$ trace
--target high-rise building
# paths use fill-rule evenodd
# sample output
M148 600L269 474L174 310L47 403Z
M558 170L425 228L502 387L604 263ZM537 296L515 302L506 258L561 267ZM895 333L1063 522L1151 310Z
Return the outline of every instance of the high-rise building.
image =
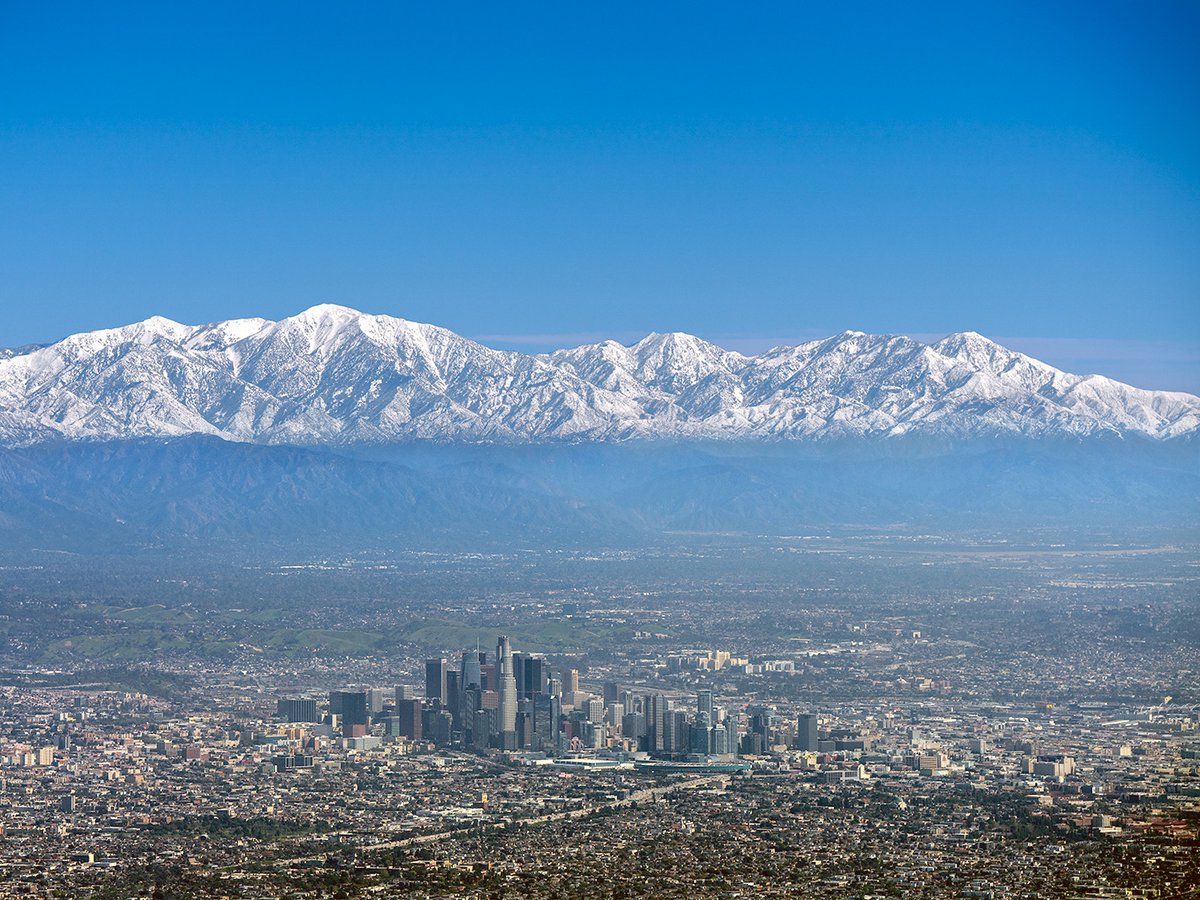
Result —
M482 708L475 711L472 718L471 739L472 745L477 748L488 748L494 729L495 718L495 709Z
M637 695L630 691L621 691L619 695L619 701L622 705L626 714L637 712L639 711L639 705Z
M602 687L602 694L605 706L618 702L620 691L619 685L615 682L611 681L606 681Z
M500 636L497 647L498 672L499 716L498 729L502 736L516 731L517 689L513 668L513 659L511 646L506 636Z
M710 751L710 729L708 713L698 712L690 730L689 752L693 754L707 755Z
M382 712L384 703L385 691L381 689L367 689L367 702L369 713L373 716Z
M481 661L479 652L477 647L475 650L464 650L462 657L461 681L464 690L481 688Z
M577 669L568 669L565 686L565 693L576 693L580 691L579 682L579 673Z
M555 752L557 748L557 736L559 729L559 721L561 713L559 697L546 693L541 693L534 696L534 735L532 744L533 749L549 753Z
M473 712L481 707L481 699L482 691L478 688L471 688L463 692L460 713L462 724L465 729L469 729L472 725L472 718Z
M762 754L764 745L761 733L751 730L746 733L742 738L741 743L741 753L745 755L757 756Z
M587 720L598 724L604 722L604 704L603 700L597 697L593 697L586 701L583 707Z
M366 691L341 691L336 693L340 695L341 722L343 727L354 726L366 726L370 720L369 714L368 697Z
M816 714L799 714L797 723L796 749L806 752L816 752L818 748L818 723Z
M668 752L686 752L689 748L687 713L683 710L672 710L665 716L665 733L663 743L663 749Z
M579 735L584 746L590 749L599 749L605 746L607 739L607 727L602 723L596 723L589 721L582 721L580 725Z
M513 674L518 698L525 696L524 692L524 688L526 676L526 666L529 659L528 655L520 651L512 651L512 656Z
M445 658L427 658L425 666L425 693L428 700L445 704L447 697L447 663Z
M460 723L462 693L460 685L460 672L456 670L449 670L446 674L446 693L444 705L448 710L456 727Z
M716 755L722 756L728 754L728 734L725 728L720 726L714 725L710 731L710 752Z
M622 734L625 738L638 741L646 735L646 720L644 715L640 713L628 712L622 717L621 729Z
M407 700L414 699L415 693L412 687L408 685L397 685L395 688L395 700L398 705L403 700Z
M514 669L519 693L522 697L531 698L538 693L544 692L546 688L547 668L543 657L524 654L519 655L520 660L517 664L518 654L514 654Z
M657 693L648 697L649 705L647 716L648 750L652 751L663 751L665 747L665 724L668 707L667 698L662 693Z
M446 745L451 742L453 733L452 719L450 713L444 709L429 710L427 737L439 745Z
M420 700L414 699L400 700L397 704L397 716L399 720L399 726L400 734L410 740L421 740L423 734L422 723L422 704Z
M277 703L277 715L290 723L315 723L320 721L317 706L317 701L313 699L280 699Z
M618 702L605 704L605 721L610 727L610 733L614 733L620 729L625 712L623 705Z
M710 723L714 720L713 709L713 700L712 691L707 689L702 689L697 691L697 713L703 713L707 716Z
M528 749L532 748L534 717L532 711L518 709L515 736L515 749Z

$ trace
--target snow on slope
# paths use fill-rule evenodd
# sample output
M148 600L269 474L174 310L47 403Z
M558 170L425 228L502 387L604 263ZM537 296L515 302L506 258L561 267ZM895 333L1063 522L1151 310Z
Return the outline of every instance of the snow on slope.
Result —
M657 437L732 439L882 436L917 433L951 436L1136 434L1166 439L1200 431L1200 398L1188 394L1139 390L1103 377L1070 375L967 331L927 345L906 337L850 332L749 358L685 334L653 334L629 347L610 341L534 356L491 349L442 328L323 304L278 322L251 318L191 327L159 317L124 327L74 335L55 344L0 353L0 444L19 445L54 439L100 439L207 434L244 442L316 444L427 439L480 441L611 440Z

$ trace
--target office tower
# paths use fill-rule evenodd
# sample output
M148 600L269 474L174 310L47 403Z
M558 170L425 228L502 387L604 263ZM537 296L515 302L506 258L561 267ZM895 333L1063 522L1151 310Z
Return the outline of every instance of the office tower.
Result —
M736 756L738 751L738 741L737 718L735 714L730 713L726 715L724 726L726 733L726 752Z
M683 752L688 750L688 728L687 715L684 710L670 710L665 719L665 732L663 744L663 749L669 752Z
M525 682L527 676L526 669L527 663L529 658L527 654L515 650L512 654L512 667L516 691L518 698L525 696L524 690Z
M397 705L404 700L414 699L415 695L414 689L408 685L397 685L395 688L395 700Z
M710 752L715 755L722 756L728 754L728 736L725 728L714 724L710 730Z
M817 716L813 714L799 714L797 724L796 749L807 752L816 752L818 748L818 731Z
M607 703L605 709L605 722L610 725L610 733L614 733L620 729L625 712L624 707L619 702Z
M444 709L435 709L430 712L429 719L430 729L427 737L440 746L444 746L450 744L452 740L453 726L450 713Z
M329 704L329 711L330 715L342 716L342 691L330 691L328 696Z
M565 687L565 692L569 694L577 693L580 689L579 684L579 673L577 669L568 669Z
M367 695L366 691L344 691L335 693L340 694L341 721L343 727L352 726L366 726L369 722L369 711Z
M602 691L603 699L606 706L618 702L620 691L619 685L615 682L610 681L603 683Z
M586 701L583 707L586 718L590 721L598 724L604 722L604 703L601 698L593 697Z
M460 713L460 717L464 728L471 728L472 718L473 712L481 707L481 697L482 693L480 689L476 687L464 691L462 697Z
M486 691L497 691L497 673L495 664L481 663L481 681L480 679L481 688Z
M550 694L537 694L534 699L534 732L533 749L552 754L557 748L557 735L559 730L560 708L560 702L557 696Z
M750 712L750 732L759 735L762 749L771 747L774 718L773 711L764 707L755 707Z
M713 704L712 691L707 689L702 689L697 692L697 713L704 713L707 717L710 723L713 721Z
M668 706L666 697L660 693L656 693L648 698L649 702L649 710L647 715L648 751L663 751L665 747L665 723Z
M422 711L422 704L419 699L400 700L397 704L397 717L399 721L400 734L407 739L416 741L422 739L423 732Z
M532 749L534 740L534 731L536 715L534 700L529 698L521 698L518 703L517 722L517 749Z
M556 697L561 697L563 690L563 685L561 680L556 676L551 674L547 680L547 684L546 693Z
M460 672L456 670L449 670L446 674L446 696L444 703L457 727L460 721L462 694L460 686Z
M313 699L280 699L277 703L277 715L290 723L314 723L320 721L317 708L317 701Z
M381 689L367 689L367 702L369 713L373 716L382 712L385 692Z
M706 755L710 752L710 729L708 713L698 712L690 730L689 752L693 754Z
M502 736L511 733L516 733L517 691L513 668L513 662L511 646L506 636L500 636L497 647L498 672L499 716L498 729Z
M637 712L639 711L639 707L636 694L630 691L621 691L619 695L619 701L622 705L626 714Z
M445 658L431 658L426 660L425 669L426 674L425 683L425 693L428 700L446 704L447 688L446 682L447 664Z
M512 651L513 663L513 672L517 695L519 699L527 696L526 688L532 684L533 676L533 657L526 652Z
M471 742L476 749L487 748L490 744L496 718L494 709L482 708L475 711L472 717Z
M477 647L475 650L465 650L462 655L462 661L461 680L464 691L473 688L477 689L481 687L481 661L479 652Z
M580 738L586 748L593 749L599 749L605 746L607 739L607 733L606 726L602 723L597 723L585 721L580 724Z
M628 712L622 717L621 728L622 733L627 739L639 741L646 735L646 721L645 716L640 713Z
M515 667L518 689L521 696L527 698L532 698L535 694L545 692L547 671L544 659L539 656L532 656L525 654L521 654L521 664ZM514 661L518 655L514 653Z

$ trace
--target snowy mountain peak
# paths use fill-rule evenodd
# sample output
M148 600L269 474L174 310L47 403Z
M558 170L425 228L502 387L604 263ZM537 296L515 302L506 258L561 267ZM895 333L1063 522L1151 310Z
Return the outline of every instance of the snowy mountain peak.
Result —
M975 371L988 373L1036 392L1053 383L1063 391L1078 380L1077 376L1070 375L1032 358L1012 350L973 331L951 334L931 345L932 349L944 356Z
M805 439L931 434L945 437L1134 435L1163 439L1200 432L1200 398L1187 394L1139 390L1104 377L1070 375L972 332L955 333L929 345L908 337L851 331L748 358L682 332L654 333L629 346L611 340L534 357L494 350L442 328L324 303L277 322L252 317L191 327L159 316L119 328L74 335L53 345L0 352L0 443L12 445L62 439L94 440L203 433L240 441L310 445L423 439L477 441L623 440L632 438Z
M999 355L1012 356L1014 353L996 342L974 331L964 331L950 334L930 346L937 351L947 356L954 357L973 357Z
M1000 344L975 331L953 332L930 346L945 356L960 357L973 356L981 354L990 355L998 354L1008 356L1019 355Z
M322 303L313 306L295 315L281 320L307 324L316 324L334 321L344 321L364 317L364 313L346 306L332 303Z
M259 318L245 318L214 323L195 327L184 341L189 348L197 350L224 350L230 346L260 331L271 323L267 320Z

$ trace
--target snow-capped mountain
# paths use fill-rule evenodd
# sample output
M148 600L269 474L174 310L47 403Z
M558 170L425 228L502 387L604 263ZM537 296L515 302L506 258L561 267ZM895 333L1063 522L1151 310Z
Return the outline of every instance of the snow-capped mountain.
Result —
M629 347L610 341L535 356L496 350L435 326L323 304L278 322L248 318L192 327L159 317L123 327L74 335L54 344L0 352L0 443L14 446L61 438L90 440L206 434L237 441L311 445L435 440L524 442L645 438L757 439L931 434L954 437L1134 434L1166 439L1200 431L1200 398L1189 394L1140 390L1106 378L1068 374L967 331L928 345L909 338L850 332L748 358L686 334L653 334Z

